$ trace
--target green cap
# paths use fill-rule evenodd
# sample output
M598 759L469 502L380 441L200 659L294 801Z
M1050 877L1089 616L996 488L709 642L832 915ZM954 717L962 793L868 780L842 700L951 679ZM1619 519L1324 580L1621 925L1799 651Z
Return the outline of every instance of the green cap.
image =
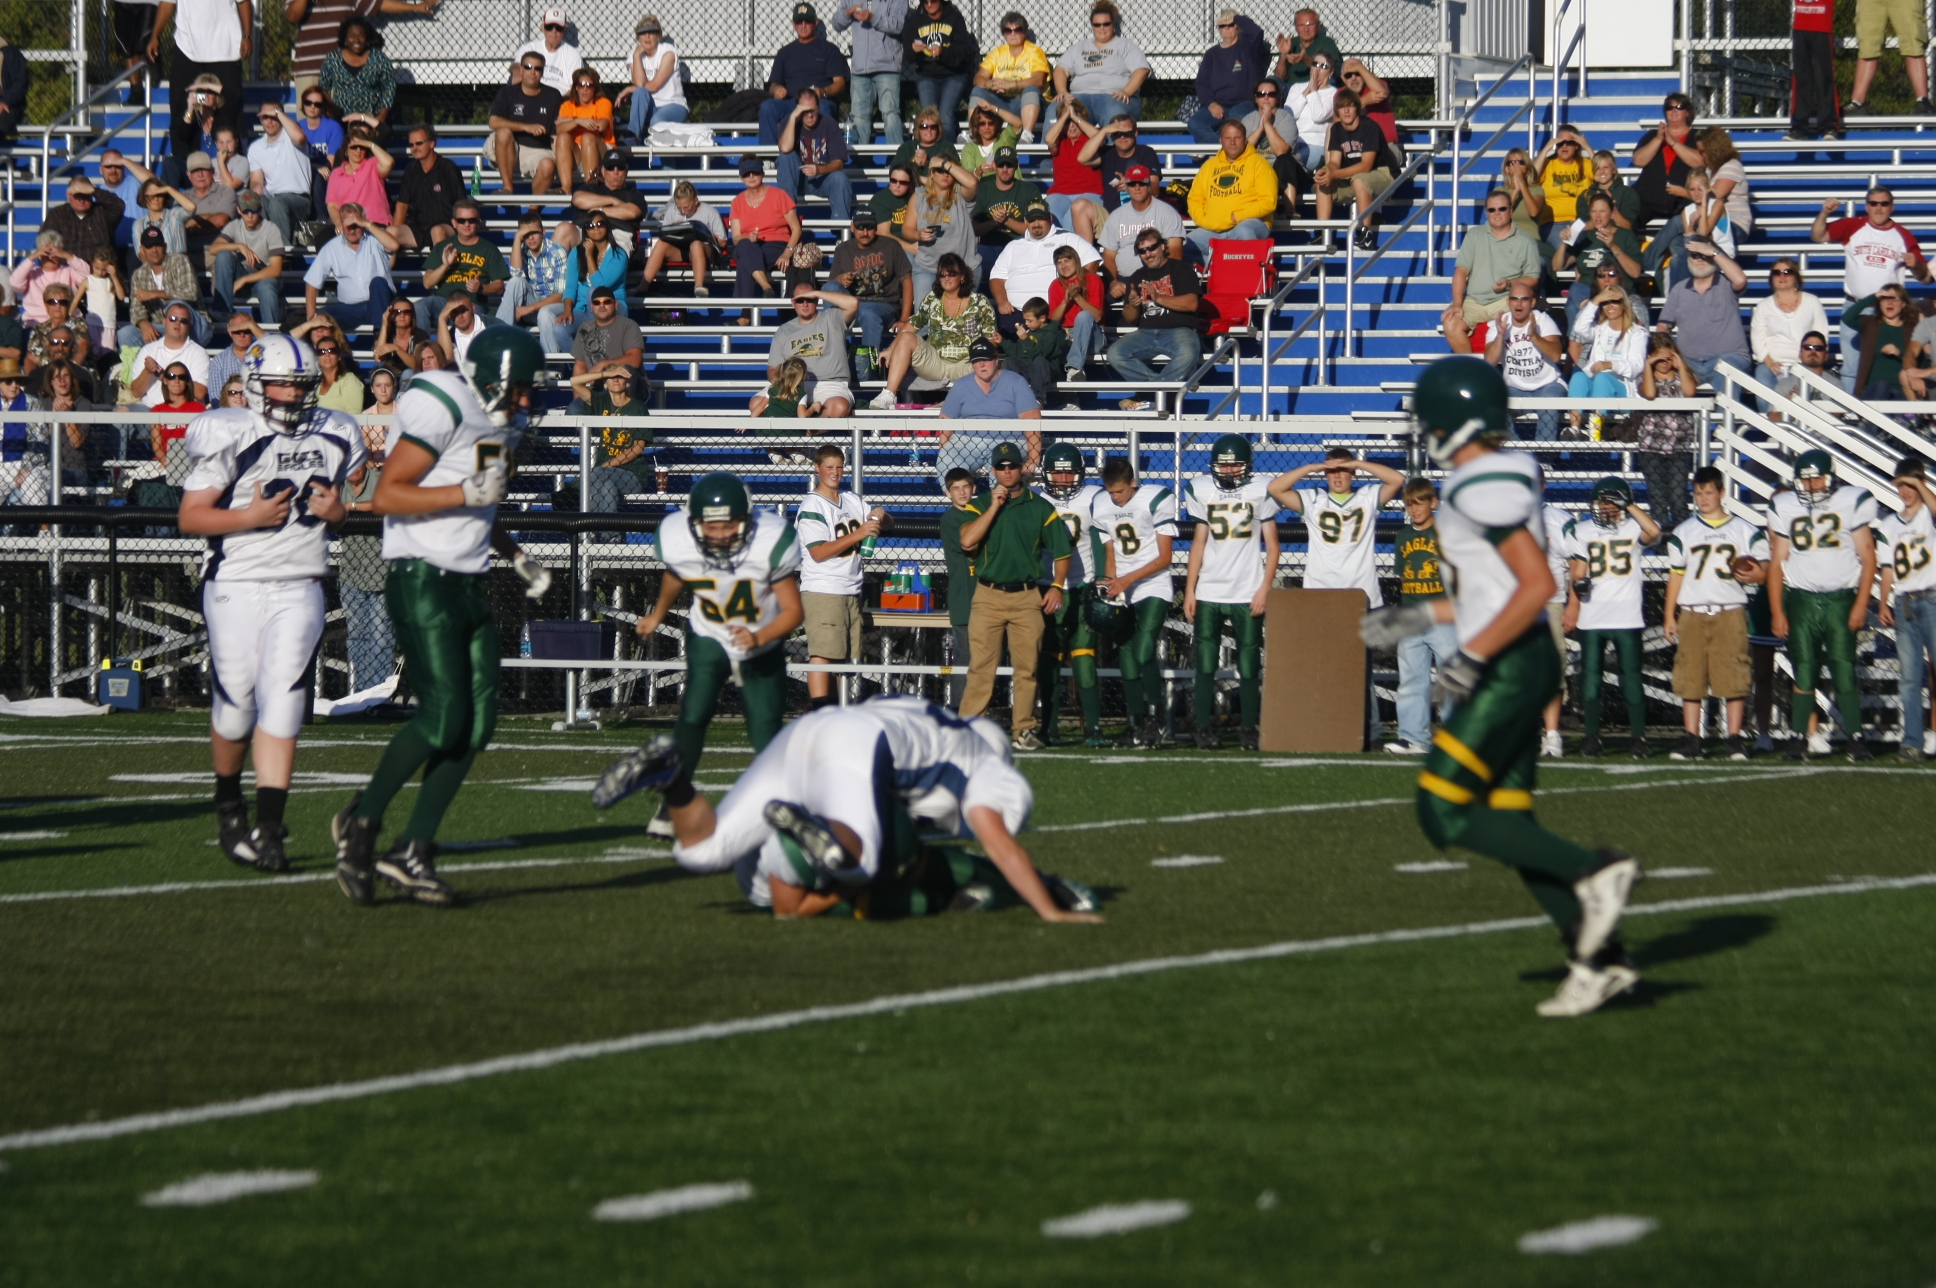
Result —
M1024 452L1013 442L1002 442L995 446L991 454L991 465L996 466L1007 464L1021 465L1025 463Z

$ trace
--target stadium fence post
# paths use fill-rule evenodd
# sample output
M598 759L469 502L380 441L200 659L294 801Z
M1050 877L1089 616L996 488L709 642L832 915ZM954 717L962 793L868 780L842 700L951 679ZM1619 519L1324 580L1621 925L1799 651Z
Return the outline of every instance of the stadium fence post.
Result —
M589 498L589 472L593 465L592 461L590 427L589 423L580 423L579 428L579 478L580 482L579 513L583 515L590 513Z
M107 525L107 542L108 584L107 598L108 618L107 657L116 656L118 641L119 579L119 525L111 520Z
M857 496L864 492L864 466L862 454L862 436L860 422L857 418L849 418L850 432L849 465L852 478L852 490Z

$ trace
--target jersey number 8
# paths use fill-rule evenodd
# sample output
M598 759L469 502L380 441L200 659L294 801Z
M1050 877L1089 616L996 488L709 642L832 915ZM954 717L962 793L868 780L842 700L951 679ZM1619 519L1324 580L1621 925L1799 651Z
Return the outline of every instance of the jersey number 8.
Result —
M1142 544L1134 525L1128 522L1118 523L1114 531L1116 542L1121 553L1125 555L1135 555L1140 549Z
M1921 536L1905 541L1899 541L1895 544L1892 563L1897 578L1907 578L1917 571L1927 567L1931 561L1931 553Z

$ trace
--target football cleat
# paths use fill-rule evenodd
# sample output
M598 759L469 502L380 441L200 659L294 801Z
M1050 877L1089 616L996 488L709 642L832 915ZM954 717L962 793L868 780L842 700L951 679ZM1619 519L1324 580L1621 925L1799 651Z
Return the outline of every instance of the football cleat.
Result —
M1644 737L1636 737L1631 740L1630 747L1630 757L1636 760L1646 760L1650 754L1649 744Z
M1535 1009L1538 1015L1549 1018L1568 1018L1581 1016L1597 1010L1614 997L1633 988L1638 980L1637 971L1622 965L1612 965L1599 971L1578 960L1570 964L1567 976L1554 996L1538 1004Z
M239 866L256 867L257 855L249 843L250 829L246 802L238 801L217 806L219 847L224 855Z
M264 872L279 873L287 871L288 867L285 845L288 829L280 825L266 827L258 826L251 831L248 842L256 857L253 866Z
M1564 758L1564 747L1562 734L1557 730L1547 730L1542 734L1541 749L1540 753L1541 757Z
M1805 761L1809 744L1804 737L1796 736L1789 739L1784 750L1784 758L1790 761Z
M1417 743L1406 741L1396 741L1383 745L1383 751L1387 754L1407 756L1422 756L1429 753L1429 748Z
M1222 738L1214 729L1204 728L1195 731L1194 738L1195 746L1201 750L1221 750L1224 745Z
M1746 762L1750 757L1743 736L1735 735L1727 738L1725 744L1727 756L1730 761Z
M1150 716L1144 720L1139 728L1138 733L1141 740L1140 745L1149 748L1158 748L1164 745L1166 739L1161 724L1155 716Z
M1604 866L1577 881L1572 888L1582 907L1582 919L1575 933L1572 955L1583 961L1591 960L1614 934L1632 888L1641 875L1638 860L1615 850L1602 847L1597 853Z
M1052 874L1042 874L1043 885L1059 909L1070 912L1091 913L1100 911L1100 901L1092 889L1079 882Z
M1848 760L1853 763L1865 763L1872 762L1875 758L1873 753L1865 741L1859 738L1852 741L1848 753Z
M988 911L996 903L996 893L990 885L978 882L960 887L949 902L947 911L956 913Z
M1586 757L1599 757L1603 751L1602 739L1596 734L1586 735L1582 742L1579 754Z
M402 841L376 862L375 869L378 874L419 903L434 906L448 906L454 902L454 891L437 876L434 864L435 846L433 842L418 839Z
M336 881L344 895L358 905L367 906L374 903L373 859L374 845L381 828L380 820L364 820L355 814L361 796L360 792L332 819L331 830L337 849Z
M1918 763L1927 759L1919 747L1906 743L1899 748L1896 757L1898 761L1908 763Z
M1669 760L1681 761L1700 760L1703 754L1701 738L1692 733L1684 735L1673 751L1669 753Z
M1115 742L1098 732L1091 732L1086 735L1084 741L1085 746L1096 749L1104 749L1114 747Z
M1831 754L1832 746L1829 736L1824 732L1818 732L1809 736L1807 740L1807 750L1809 754L1819 756Z
M1241 730L1240 737L1242 750L1249 752L1256 752L1260 750L1260 734L1257 728L1246 728Z
M769 825L795 842L809 862L821 875L831 877L836 871L850 866L849 857L825 821L798 805L783 801L770 801L763 807L763 816Z
M659 734L633 751L617 759L604 770L592 792L592 802L596 808L607 809L640 790L660 790L675 780L683 770L683 760L675 739L670 734Z

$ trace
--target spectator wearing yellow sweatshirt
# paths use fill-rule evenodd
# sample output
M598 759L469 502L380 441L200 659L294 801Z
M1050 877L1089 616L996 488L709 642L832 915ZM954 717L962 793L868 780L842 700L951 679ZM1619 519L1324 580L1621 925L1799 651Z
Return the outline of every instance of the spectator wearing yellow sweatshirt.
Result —
M1219 131L1220 151L1203 164L1192 183L1188 202L1190 215L1198 226L1187 235L1203 262L1209 262L1209 241L1214 237L1238 239L1262 239L1271 237L1269 221L1277 206L1277 184L1272 163L1251 147L1241 122L1227 118Z

